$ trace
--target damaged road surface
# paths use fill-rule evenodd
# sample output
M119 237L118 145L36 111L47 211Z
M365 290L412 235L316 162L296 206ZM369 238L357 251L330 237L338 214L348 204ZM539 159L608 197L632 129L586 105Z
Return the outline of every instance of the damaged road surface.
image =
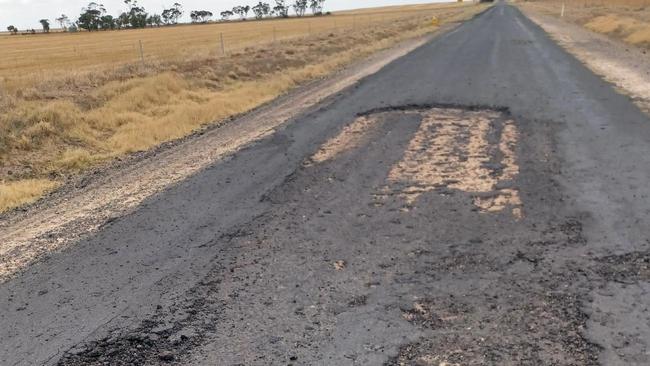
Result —
M631 102L565 52L514 7L501 3L419 48L288 123L284 127L142 203L135 211L106 223L98 231L57 252L50 253L0 285L0 364L5 365L534 365L650 365L650 214L650 119Z

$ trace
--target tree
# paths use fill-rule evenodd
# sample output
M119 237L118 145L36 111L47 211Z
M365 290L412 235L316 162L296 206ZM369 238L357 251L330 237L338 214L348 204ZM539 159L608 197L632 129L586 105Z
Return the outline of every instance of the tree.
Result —
M49 33L50 29L50 24L49 19L41 19L39 21L42 26L44 34L45 33Z
M324 2L326 0L310 0L310 7L313 15L322 15L322 13Z
M89 31L98 30L101 24L101 18L106 12L104 5L92 2L87 5L89 6L82 8L82 13L79 17L78 22L78 27Z
M220 14L223 20L229 20L230 17L234 15L234 12L230 10L225 10L227 11L222 11Z
M261 19L265 16L269 14L271 9L269 4L260 1L257 5L253 6L252 9L257 19Z
M100 17L100 25L101 29L106 30L112 30L116 28L117 27L115 18L113 16L109 15L104 15Z
M64 14L61 15L61 16L55 19L57 23L59 23L61 29L65 31L67 28L70 22L68 17Z
M247 5L246 5L242 7L244 14L244 19L246 19L247 15L250 11L251 10L251 6Z
M285 0L275 0L276 4L273 8L273 12L279 17L287 18L289 15L289 8L290 7L285 4Z
M18 29L15 26L11 25L7 27L7 30L13 35L14 35L18 33Z
M147 19L148 15L143 7L138 4L137 0L124 0L124 3L129 7L129 11L127 12L128 18L128 23L131 28L145 28L147 24Z
M297 16L300 17L304 16L308 4L308 0L296 0L294 4L292 6Z
M243 20L245 19L244 11L244 7L242 6L236 6L232 8L232 13L238 15L242 21Z
M148 16L146 21L149 26L154 26L158 27L162 25L163 23L161 16L162 15L155 14L151 14L153 15Z
M195 11L191 11L190 16L192 20L192 22L197 23L199 22L204 23L208 22L213 15L213 13L209 11L203 10L193 10Z
M121 13L115 21L116 27L118 29L126 28L129 24L129 16L127 13L123 12L124 13Z
M168 9L165 9L162 13L162 20L163 20L165 24L177 24L179 18L183 15L183 11L182 6L180 3L174 3L172 7Z

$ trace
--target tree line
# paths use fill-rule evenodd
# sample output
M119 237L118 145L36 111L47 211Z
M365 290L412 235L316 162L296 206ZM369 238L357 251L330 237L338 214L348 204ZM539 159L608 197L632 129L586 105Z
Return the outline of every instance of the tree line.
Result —
M149 13L135 0L123 0L128 9L115 17L109 14L103 4L91 1L86 7L82 8L81 13L76 20L71 20L65 13L55 19L64 31L76 31L80 29L90 31L153 27L178 24L179 20L185 13L181 4L177 2L167 9L163 9L162 13ZM315 16L323 15L324 0L295 0L291 3L287 3L286 0L275 0L274 4L262 1L253 6L245 5L236 6L231 9L220 12L221 21L227 21L236 15L241 20L246 20L251 11L255 19L261 19L270 17L289 18L291 9L297 17L305 16L308 10ZM207 10L193 10L188 13L192 23L206 23L212 21L214 14ZM44 33L50 33L50 19L41 19L40 22ZM15 26L11 25L6 28L11 34L16 34L20 31ZM33 28L28 33L36 33Z

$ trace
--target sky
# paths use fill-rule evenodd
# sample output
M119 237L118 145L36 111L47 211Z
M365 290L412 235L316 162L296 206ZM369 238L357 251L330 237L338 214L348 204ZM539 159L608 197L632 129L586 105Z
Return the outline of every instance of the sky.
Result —
M89 0L0 0L0 31L5 31L8 25L13 25L20 29L40 29L39 19L50 19L53 28L58 26L54 19L65 13L72 20L77 18L82 8L88 4ZM216 14L224 10L230 9L234 6L247 4L252 5L256 4L257 0L223 0L217 1L195 0L140 0L139 2L149 13L161 13L163 9L177 1L182 4L187 14L191 10L209 10ZM392 5L438 2L441 0L325 0L325 10L330 11L359 8ZM109 14L116 15L127 8L122 0L95 0L95 2L104 4ZM190 20L185 13L184 20ZM275 1L267 0L270 4ZM287 4L293 1L289 0Z

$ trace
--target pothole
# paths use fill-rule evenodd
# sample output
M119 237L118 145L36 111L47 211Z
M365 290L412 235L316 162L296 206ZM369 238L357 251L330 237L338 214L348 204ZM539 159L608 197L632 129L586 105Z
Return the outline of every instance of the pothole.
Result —
M515 149L520 135L515 123L506 113L493 110L467 110L459 108L432 108L408 111L408 113L418 113L422 118L420 126L408 144L402 159L392 166L387 176L387 184L377 192L376 197L380 199L394 194L405 200L407 209L415 204L420 196L426 193L435 191L441 194L450 194L455 190L469 193L475 206L482 212L495 212L510 210L513 216L519 220L522 216L522 204L518 190L515 184L519 171Z
M376 122L376 116L361 116L348 125L343 128L340 133L326 141L319 149L316 153L311 156L310 161L316 163L322 163L333 159L344 152L359 146L364 141L364 137Z
M360 116L347 125L335 136L326 141L306 162L306 166L333 161L347 152L357 149L370 141L371 132L384 122L399 118L416 116L420 118L420 126L409 142L405 151L394 151L403 157L389 169L385 185L375 192L375 206L383 206L383 200L390 196L398 196L404 200L403 212L409 212L424 193L435 192L444 195L458 191L468 193L477 210L484 213L508 211L517 219L523 218L522 203L516 183L519 172L516 150L519 138L519 132L515 122L507 113L492 109L436 108L409 108L384 110Z

